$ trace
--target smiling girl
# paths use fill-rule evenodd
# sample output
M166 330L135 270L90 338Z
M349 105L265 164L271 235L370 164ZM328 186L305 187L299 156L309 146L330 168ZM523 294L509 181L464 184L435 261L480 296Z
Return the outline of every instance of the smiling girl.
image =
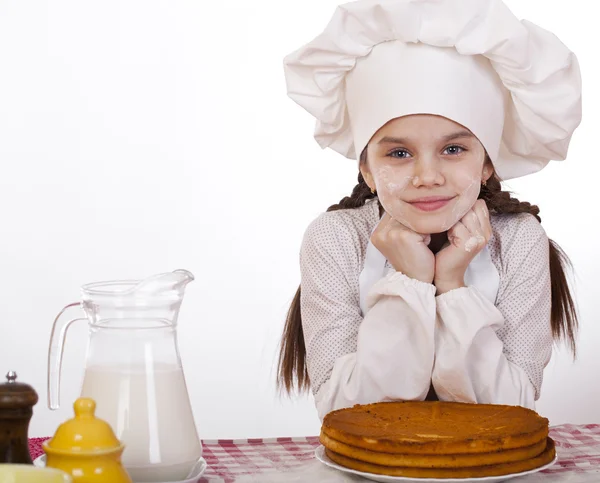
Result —
M358 183L351 195L318 217L306 230L300 253L301 284L288 314L280 352L279 381L287 390L311 388L320 418L334 409L378 401L436 399L453 401L518 405L533 408L541 390L543 372L551 356L554 339L566 338L575 351L576 313L564 271L567 259L541 228L538 208L510 197L499 181L538 172L551 160L565 159L570 139L581 118L581 83L577 59L554 35L526 21L518 21L500 0L362 0L339 7L325 31L312 42L285 58L285 69L289 96L317 118L316 141L358 161Z

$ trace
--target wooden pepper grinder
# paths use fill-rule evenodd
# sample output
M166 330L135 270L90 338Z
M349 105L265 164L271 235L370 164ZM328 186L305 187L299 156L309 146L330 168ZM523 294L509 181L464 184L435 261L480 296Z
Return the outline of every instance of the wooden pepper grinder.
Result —
M11 371L6 376L7 382L0 384L0 463L27 464L33 464L29 451L28 442L28 430L33 411L33 407L38 401L38 395L32 387L26 384L16 382L17 374Z

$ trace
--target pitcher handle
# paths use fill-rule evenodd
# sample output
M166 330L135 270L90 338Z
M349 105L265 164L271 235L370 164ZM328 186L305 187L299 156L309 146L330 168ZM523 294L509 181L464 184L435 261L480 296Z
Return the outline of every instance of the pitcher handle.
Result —
M70 304L63 308L54 321L52 329L48 353L48 357L47 390L48 388L47 400L49 409L54 410L58 409L60 405L60 391L61 371L64 346L67 331L71 324L77 321L88 319L84 318L77 318L66 321L61 321L61 318L65 312L75 307L81 308L81 302Z

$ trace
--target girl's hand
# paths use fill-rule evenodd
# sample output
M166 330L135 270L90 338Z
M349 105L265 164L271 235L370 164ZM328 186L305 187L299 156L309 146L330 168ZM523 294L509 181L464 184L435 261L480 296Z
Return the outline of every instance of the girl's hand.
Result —
M371 237L372 243L387 259L396 270L411 278L427 283L432 283L434 278L435 256L428 246L431 240L431 236L418 234L395 220L385 213Z
M448 231L448 238L450 245L440 251L435 257L435 268L434 281L438 295L465 286L464 277L467 267L473 259L487 244L492 234L488 211L484 201L479 199L467 214Z

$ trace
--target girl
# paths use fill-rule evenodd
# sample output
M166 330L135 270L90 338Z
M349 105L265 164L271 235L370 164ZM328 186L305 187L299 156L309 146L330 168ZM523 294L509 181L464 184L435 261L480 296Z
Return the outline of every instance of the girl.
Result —
M552 34L528 22L517 20L500 0L361 0L339 7L323 34L285 59L288 95L317 118L316 138L322 147L329 147L350 158L358 159L359 177L352 194L320 216L307 228L300 254L301 284L289 311L280 352L279 381L289 392L295 387L312 390L320 419L334 409L378 401L431 399L517 405L533 408L540 393L543 371L551 356L553 338L567 338L575 352L576 312L564 272L567 259L541 228L538 207L516 200L502 190L500 180L527 175L542 169L550 160L565 160L570 139L581 118L581 82L577 58Z

